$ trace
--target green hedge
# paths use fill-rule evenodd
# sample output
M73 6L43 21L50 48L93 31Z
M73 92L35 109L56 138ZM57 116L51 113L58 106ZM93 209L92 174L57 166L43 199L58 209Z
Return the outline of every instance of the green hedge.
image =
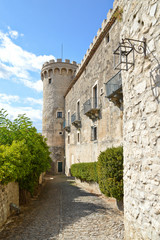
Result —
M97 169L97 162L91 162L89 163L82 163L72 164L71 168L71 172L72 176L73 176L80 179L81 181L92 182L98 182Z
M118 200L122 200L123 198L123 149L122 147L118 147L116 148L110 148L103 152L101 152L98 158L98 162L85 163L81 163L73 164L71 167L71 174L82 181L91 182L98 182L101 192L105 194L106 196L115 198Z
M110 148L100 154L98 158L97 170L98 172L98 179L99 185L101 192L105 194L106 196L113 197L119 200L123 200L123 149L122 147L119 147L115 148Z

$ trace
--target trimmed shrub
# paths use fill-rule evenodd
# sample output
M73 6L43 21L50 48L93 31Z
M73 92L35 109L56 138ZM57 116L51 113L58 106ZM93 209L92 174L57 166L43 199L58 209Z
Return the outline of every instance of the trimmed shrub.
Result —
M110 148L103 152L101 152L98 158L97 168L98 176L98 181L101 192L105 194L106 196L115 198L118 200L122 200L123 198L123 148L121 147L114 148Z
M97 169L97 162L91 162L89 163L82 163L72 164L71 167L71 172L72 176L73 176L81 180L81 181L92 182L98 182Z

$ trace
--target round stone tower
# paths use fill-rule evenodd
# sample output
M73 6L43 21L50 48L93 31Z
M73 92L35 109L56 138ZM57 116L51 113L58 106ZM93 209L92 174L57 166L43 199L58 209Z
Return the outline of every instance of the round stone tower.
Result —
M65 62L62 62L62 59L57 59L56 63L53 59L43 64L41 72L41 78L43 82L43 111L42 130L42 134L47 138L47 142L50 149L52 161L52 165L51 172L55 174L60 173L64 173L65 161L64 163L65 149L65 141L63 125L65 115L65 111L64 106L65 108L64 96L69 86L75 75L76 70L77 66L76 62L70 63L70 60L65 60Z

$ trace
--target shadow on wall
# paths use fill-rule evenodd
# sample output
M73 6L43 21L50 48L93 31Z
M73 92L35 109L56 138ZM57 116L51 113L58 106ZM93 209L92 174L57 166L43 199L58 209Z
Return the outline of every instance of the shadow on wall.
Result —
M154 97L155 97L155 100L156 98L159 104L160 102L160 64L158 64L155 68L151 70L150 75L150 79L152 92Z

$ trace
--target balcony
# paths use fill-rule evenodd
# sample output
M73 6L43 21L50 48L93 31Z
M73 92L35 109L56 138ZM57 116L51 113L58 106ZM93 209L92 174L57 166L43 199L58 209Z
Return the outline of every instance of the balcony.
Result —
M68 132L70 132L71 128L70 130L70 125L66 123L68 122L64 121L63 126L64 130Z
M110 99L109 100L113 102L116 106L121 107L123 102L123 97L122 86L122 82L121 71L120 71L115 75L106 83L105 82L106 92L106 97Z
M98 105L97 98L93 98L89 99L85 102L83 106L84 106L84 114L90 118L90 119L94 120L98 118L100 118L100 109Z
M75 113L71 116L71 124L75 126L76 128L80 128L81 127L81 123L80 116Z

